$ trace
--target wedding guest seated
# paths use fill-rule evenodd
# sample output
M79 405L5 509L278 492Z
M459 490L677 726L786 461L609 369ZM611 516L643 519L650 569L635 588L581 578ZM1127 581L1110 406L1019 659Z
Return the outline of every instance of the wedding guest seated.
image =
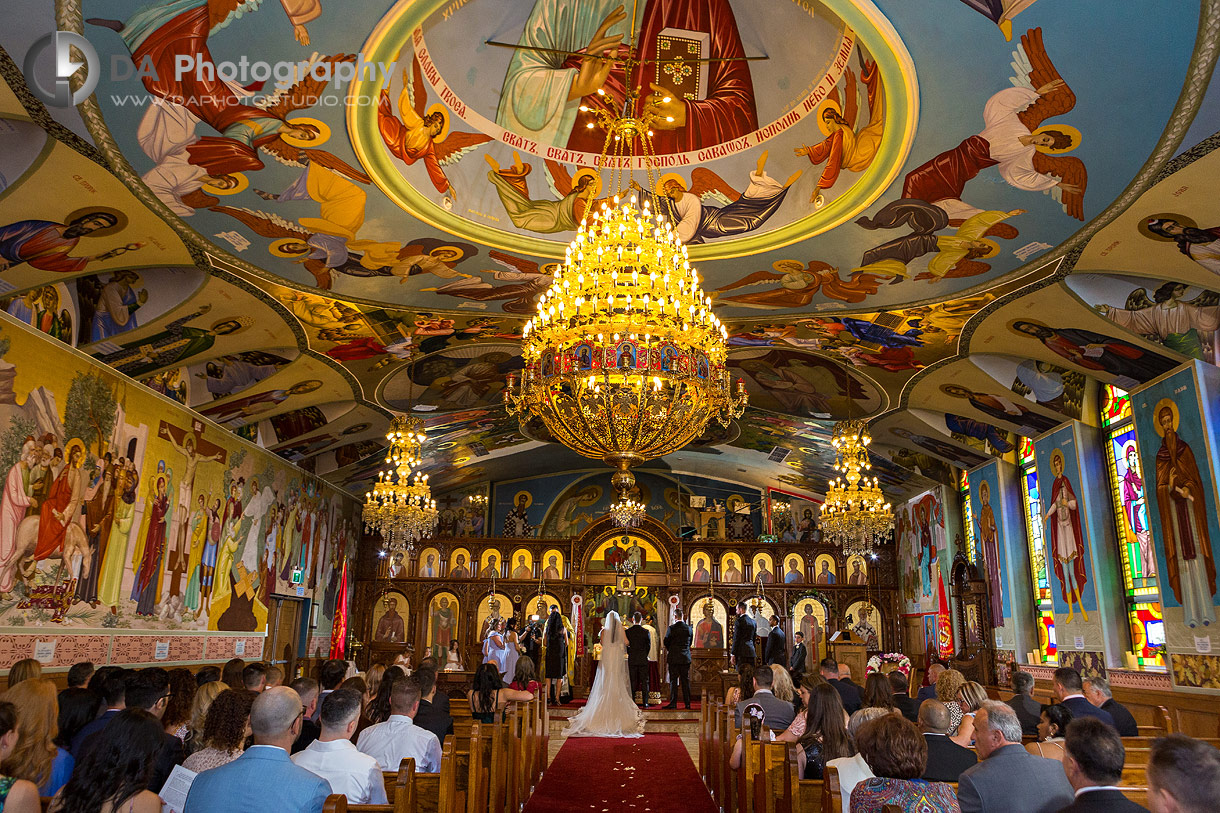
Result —
M957 782L962 772L977 764L978 758L974 751L952 741L946 734L951 719L945 704L933 699L924 702L919 709L919 725L927 744L928 753L927 762L923 778L933 781L948 782Z
M1064 737L1068 724L1073 720L1072 713L1065 705L1057 703L1042 707L1039 723L1037 729L1038 741L1026 744L1026 750L1036 755L1062 762L1065 756Z
M386 669L379 684L378 689L370 706L366 711L366 715L370 720L374 724L386 721L390 714L390 702L392 686L395 682L406 678L406 673L400 666L392 665Z
M749 699L754 693L753 675L755 667L751 664L738 664L737 669L739 676L738 685L729 688L726 694L725 705L734 707L742 700Z
M366 711L369 701L367 682L361 676L353 676L344 680L339 688L355 691L361 699L361 711L352 740L354 744L359 733L373 723L367 716Z
M735 723L740 728L742 717L742 713L746 705L754 704L760 706L764 713L764 725L776 731L786 729L794 720L794 708L791 700L785 701L775 696L772 691L774 674L769 666L762 666L755 669L753 679L754 692L751 698L739 701L735 709Z
M420 700L420 688L415 682L405 679L394 682L391 695L391 715L385 722L375 724L364 730L359 736L357 746L360 752L375 758L384 771L397 771L403 758L414 757L417 772L427 773L438 772L440 767L441 749L438 737L430 731L414 724L414 718L418 711Z
M1127 798L1117 787L1122 778L1125 759L1125 749L1120 736L1114 728L1094 718L1087 717L1075 720L1068 726L1065 739L1066 756L1063 761L1064 771L1075 792L1075 801L1061 811L1073 813L1147 813L1147 809Z
M1021 725L1012 708L1004 703L989 700L983 703L975 718L976 748L981 761L959 775L958 802L963 813L993 813L998 810L1007 813L1041 813L1058 810L1073 802L1073 792L1060 763L1028 753L1022 745Z
M936 699L936 686L939 675L945 671L946 667L939 663L933 663L927 668L926 675L926 684L920 688L915 699L917 704L929 699Z
M842 813L850 813L851 792L857 784L875 775L861 754L857 752L852 756L838 758L826 761L825 768L834 767L838 773L841 795ZM847 730L853 744L861 727L871 721L895 712L887 709L876 707L865 707L854 713L848 723Z
M1057 700L1067 706L1072 714L1074 719L1086 716L1095 717L1110 725L1114 726L1114 721L1110 714L1089 702L1083 694L1083 684L1080 673L1071 667L1061 667L1055 670L1053 680L1053 693Z
M58 698L57 726L58 732L53 741L57 747L70 753L70 745L77 734L88 724L96 719L102 707L101 697L96 693L84 688L69 688L60 692Z
M964 675L955 669L946 669L937 677L936 690L936 699L943 703L949 710L951 718L948 734L951 738L957 737L964 716L958 699L961 688L966 682Z
M40 662L33 658L27 658L16 661L10 668L8 676L8 688L10 689L27 680L37 679L41 679L42 673L42 667Z
M372 702L378 695L382 679L387 669L386 665L381 663L375 663L365 672L365 678L368 688L368 692L370 699L368 706L366 706L366 715L369 713Z
M426 666L421 665L409 679L418 685L421 696L419 709L414 718L414 724L436 735L443 748L445 737L454 733L453 717L433 701L437 696L437 672L434 666ZM522 671L522 664L529 664L532 674L532 662L528 658L520 660L517 669L519 675ZM535 679L529 682L535 690L539 684Z
M9 702L0 700L0 765L6 766L5 774L0 776L0 809L12 813L40 813L39 790L33 782L20 778L9 773L7 767L19 742L18 719L16 706Z
M320 736L320 727L312 718L318 705L319 686L316 680L306 677L301 677L293 680L289 686L300 696L304 711L304 717L299 734L291 749L291 753L296 753L304 749Z
M794 712L799 706L800 702L790 674L786 668L779 664L773 664L769 666L773 679L772 686L772 692L774 696L792 705Z
M840 695L845 710L850 714L861 708L862 702L858 688L853 683L841 681L839 665L833 658L828 657L819 662L819 673Z
M202 772L195 777L188 795L183 813L211 813L247 811L274 811L278 813L318 813L330 792L330 787L325 780L291 763L288 751L299 734L302 717L302 704L298 694L288 687L277 687L260 693L252 704L250 719L254 742L238 759L214 769Z
M252 691L225 689L209 706L199 743L200 748L183 762L183 767L196 773L216 768L234 761L242 755L247 738L251 733L250 717L253 702L258 695Z
M151 667L129 674L126 683L124 699L127 709L138 708L149 712L159 720L163 719L170 693L168 673L160 667ZM181 764L185 756L182 741L173 735L162 732L164 736L162 748L156 759L156 764L148 786L158 793L175 765ZM81 745L82 752L87 752L101 734L94 734Z
M119 711L80 757L69 781L52 800L49 809L50 813L160 813L162 806L160 798L150 787L158 756L163 747L165 735L160 719L143 709L134 708ZM6 802L3 810L8 813L10 805Z
M207 715L213 702L222 692L229 691L226 684L217 680L208 682L197 688L192 704L188 735L184 743L184 750L189 755L203 749L202 741Z
M450 699L447 693L438 690L434 692L430 700L432 704L447 714L451 714ZM441 670L438 660L430 655L421 660L418 668L430 668L435 675L439 675Z
M1210 745L1180 734L1173 734L1155 740L1151 747L1147 769L1150 806L1155 813L1212 813L1220 796L1220 751Z
M541 685L537 678L536 667L531 659L523 658L518 660L510 687L515 690L524 691L535 693Z
M318 673L318 681L320 688L317 706L311 718L316 724L321 704L330 692L336 690L347 677L348 665L346 661L338 659L329 659L322 664Z
M95 671L94 663L87 661L73 664L69 669L66 676L67 688L85 688Z
M838 663L838 673L839 679L842 683L854 687L858 693L862 693L860 686L853 681L850 665L843 663Z
M480 665L474 676L470 693L470 705L472 716L476 721L484 723L495 723L497 715L511 702L524 702L533 699L533 695L526 691L515 690L504 686L496 664L485 664Z
M957 703L962 714L962 719L956 736L952 737L953 741L965 748L972 746L974 741L974 719L977 711L988 698L986 690L979 682L969 681L962 686L957 695Z
M101 715L80 729L72 741L69 751L78 762L81 757L84 744L89 738L101 730L121 711L126 707L125 698L128 670L120 669L112 669L103 675L104 667L95 674L95 681L101 675L101 686L100 691L105 709Z
M847 716L839 693L827 682L817 682L809 675L802 685L806 706L804 714L795 718L790 726L775 739L780 742L794 742L800 745L798 753L798 769L804 779L818 779L822 777L825 763L830 760L854 755L855 751L846 727Z
M185 743L188 734L192 706L197 687L193 674L186 668L177 668L169 671L170 696L162 720L166 732L174 736Z
M376 758L360 752L351 742L361 715L362 702L359 694L353 689L341 688L328 695L323 702L320 714L321 734L308 748L292 756L293 763L323 778L328 782L332 794L344 794L349 804L388 804L381 768Z
M851 813L882 813L885 805L896 805L906 813L957 813L959 809L957 799L951 786L941 782L930 782L921 778L926 768L927 742L914 724L897 714L887 714L862 726L856 738L860 753L876 776L861 781L851 792Z
M242 686L247 690L259 693L267 688L267 666L259 662L253 662L244 666L242 673Z
M23 680L0 695L0 700L12 703L17 710L17 742L12 754L3 764L5 775L34 782L42 796L53 796L68 780L73 770L74 759L68 750L57 746L54 741L58 732L58 698L54 683L40 678Z
M89 680L86 688L98 693L100 697L103 693L103 685L110 675L116 672L121 671L121 667L108 665L97 668Z
M1033 675L1014 668L1011 673L1010 684L1015 694L1005 702L1014 709L1021 724L1024 737L1037 736L1041 710L1041 704L1031 696L1035 683Z
M867 676L862 694L862 708L868 708L873 707L888 710L894 709L893 692L888 678L879 672L875 672Z
M897 670L888 673L887 678L891 688L893 704L905 718L913 722L918 720L918 705L909 695L909 685L907 676Z
M1113 720L1114 726L1121 737L1133 737L1140 736L1136 720L1127 708L1113 699L1111 688L1106 678L1098 676L1093 676L1083 680L1083 694L1090 703L1109 714Z

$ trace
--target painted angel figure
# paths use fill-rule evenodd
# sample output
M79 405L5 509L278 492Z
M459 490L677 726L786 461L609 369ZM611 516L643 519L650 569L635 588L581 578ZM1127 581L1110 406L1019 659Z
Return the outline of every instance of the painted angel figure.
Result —
M950 217L945 209L922 200L901 198L887 204L872 217L859 217L856 224L867 230L909 228L911 232L870 249L864 253L858 271L897 279L907 276L909 263L921 256L932 254L926 270L915 278L936 282L946 277L965 277L985 273L991 266L981 260L999 255L1000 247L992 237L1015 238L1019 232L1004 220L1025 213L1023 209L980 211L965 219L951 235L938 233L950 227Z
M758 229L777 211L792 184L800 177L801 171L794 172L782 186L764 171L769 151L763 151L758 160L755 172L750 172L750 183L744 193L739 193L715 173L703 167L692 169L690 185L674 173L661 176L655 195L649 193L657 210L664 213L674 225L680 242L690 244L703 243L710 239L740 235ZM710 201L719 201L722 205L718 207L706 205ZM632 187L641 193L639 186L632 181Z
M477 277L465 277L453 281L437 288L427 288L423 290L480 302L509 300L502 306L506 313L524 314L533 313L536 309L538 296L551 285L555 263L540 267L537 263L493 250L489 252L489 257L506 270L485 270L480 273L490 273L494 279L509 283L498 286Z
M516 227L531 232L546 234L576 230L584 219L586 212L595 207L595 198L601 187L601 178L595 169L581 167L573 177L562 164L549 160L544 161L547 182L556 199L531 198L526 180L533 170L532 164L522 163L519 152L513 151L513 165L503 168L489 153L483 156L490 167L487 178L495 188L502 205Z
M490 136L479 133L449 132L449 111L439 103L427 108L422 71L417 57L412 56L410 73L404 68L402 74L402 87L397 104L398 116L394 112L387 89L381 90L378 107L378 125L383 142L391 154L410 165L421 159L433 185L441 194L449 193L456 196L443 169L445 165L458 161L474 147L492 140ZM398 62L403 65L402 53Z
M803 308L809 305L815 295L820 292L830 299L856 304L862 302L870 295L878 293L877 276L859 270L853 271L847 280L841 279L838 269L825 262L812 260L805 263L795 260L777 260L772 265L773 271L763 270L752 272L739 280L716 289L714 295L718 302L753 308ZM776 287L724 296L725 292L778 283Z
M845 70L845 81L842 98L837 85L829 94L817 114L818 125L826 137L818 144L796 148L794 154L807 156L813 165L826 164L818 181L810 201L818 210L825 204L824 191L833 187L843 169L856 173L863 172L875 158L884 132L885 118L879 71L876 62L862 60L861 76L866 86L869 111L869 122L857 131L856 127L859 109L856 75L850 67Z
M1079 146L1081 136L1075 128L1065 125L1042 125L1046 120L1072 111L1077 97L1058 72L1046 52L1040 27L1021 36L1021 48L1012 52L1017 70L1012 86L991 96L983 109L984 129L908 173L904 181L903 197L925 201L945 210L951 221L964 221L982 210L961 200L965 186L985 168L996 166L1002 179L1013 188L1052 194L1070 217L1084 220L1083 202L1087 181L1086 167L1080 159L1063 155Z
M1177 282L1166 282L1156 289L1150 299L1146 289L1139 288L1129 294L1123 308L1115 308L1105 304L1096 306L1098 311L1117 324L1189 357L1215 364L1220 343L1220 294L1210 291L1204 291L1189 301L1183 301L1190 286Z
M995 23L1007 41L1011 41L1012 35L1012 20L1023 11L1034 4L1037 0L959 0L966 5L986 17Z

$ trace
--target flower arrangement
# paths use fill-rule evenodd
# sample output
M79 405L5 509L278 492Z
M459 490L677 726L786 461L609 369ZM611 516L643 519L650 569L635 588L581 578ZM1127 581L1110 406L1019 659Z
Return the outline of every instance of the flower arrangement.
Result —
M872 674L876 672L887 673L891 671L898 671L905 675L910 676L912 664L909 658L901 653L883 653L870 657L866 665L866 674ZM891 668L885 668L888 664Z

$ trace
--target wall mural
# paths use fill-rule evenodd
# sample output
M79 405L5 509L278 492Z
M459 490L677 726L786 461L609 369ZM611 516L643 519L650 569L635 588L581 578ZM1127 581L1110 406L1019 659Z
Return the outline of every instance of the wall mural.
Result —
M897 508L895 537L898 548L900 590L903 614L922 615L930 629L927 639L937 651L943 654L954 652L953 628L947 588L952 555L945 531L944 506L941 491L937 489L920 495Z
M970 515L975 525L973 533L980 549L989 592L991 624L993 628L1005 627L1005 619L1012 617L1012 599L1009 593L1006 574L1009 568L1003 512L1001 504L1002 494L1000 483L999 460L991 462L969 473L970 495Z
M0 410L3 426L0 448L8 478L3 500L0 557L0 625L11 627L53 622L79 628L262 631L265 627L272 594L306 595L319 602L326 629L337 610L339 576L359 537L358 506L344 495L288 467L266 453L234 442L226 431L209 425L9 319L0 326L0 362L8 385ZM35 368L15 359L40 359Z

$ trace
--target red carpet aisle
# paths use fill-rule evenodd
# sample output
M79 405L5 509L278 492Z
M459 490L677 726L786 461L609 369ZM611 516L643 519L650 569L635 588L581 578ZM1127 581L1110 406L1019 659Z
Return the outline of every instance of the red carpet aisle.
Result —
M686 748L677 734L647 734L642 739L575 738L566 740L525 808L525 813L568 813L572 811L675 813L716 813L717 809L699 776Z

